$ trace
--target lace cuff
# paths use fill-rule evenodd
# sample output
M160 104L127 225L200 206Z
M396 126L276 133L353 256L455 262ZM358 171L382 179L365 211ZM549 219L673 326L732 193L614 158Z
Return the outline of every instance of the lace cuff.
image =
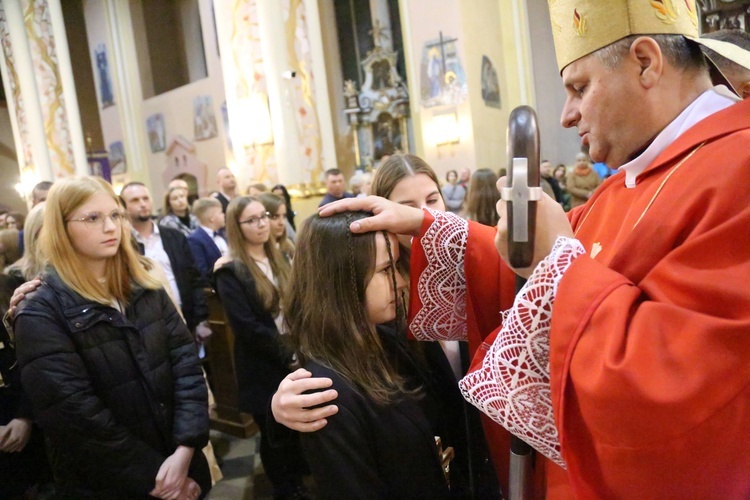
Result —
M410 324L410 330L416 339L432 341L441 340L465 340L467 336L466 311L466 286L464 268L464 261L468 232L468 222L457 215L451 213L428 210L434 218L434 222L429 226L420 240L426 261L427 266L419 277L417 291L421 306Z
M555 426L551 396L549 360L551 316L552 308L559 283L564 273L577 257L586 252L577 239L558 237L551 253L539 264L517 296L512 308L504 313L502 327L492 345L483 344L481 350L486 351L482 364L464 377L459 383L464 398L498 423L559 465L566 467L561 455L558 432Z

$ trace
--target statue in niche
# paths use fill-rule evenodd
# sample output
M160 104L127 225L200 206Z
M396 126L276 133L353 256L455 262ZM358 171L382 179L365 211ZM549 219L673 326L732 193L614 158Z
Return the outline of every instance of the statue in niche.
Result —
M385 155L389 155L401 149L401 128L399 120L395 119L388 113L384 113L379 114L378 119L373 128L374 150L374 160L379 160Z
M357 167L366 168L383 157L396 151L409 151L408 137L409 117L409 97L406 85L396 68L397 60L397 53L383 47L380 42L386 30L377 21L371 32L375 42L375 47L361 63L364 69L365 80L359 93L353 81L344 82L344 97L346 105L345 113L351 126Z
M392 84L390 71L391 69L390 61L386 60L380 60L382 61L377 61L372 64L372 73L373 77L372 82L372 90L379 90L385 88L389 88L393 86Z

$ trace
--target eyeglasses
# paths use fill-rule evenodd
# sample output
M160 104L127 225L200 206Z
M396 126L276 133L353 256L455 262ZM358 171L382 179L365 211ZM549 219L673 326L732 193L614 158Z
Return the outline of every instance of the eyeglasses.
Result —
M258 216L254 216L247 219L243 221L239 221L239 224L246 224L258 227L261 220L262 221L267 222L271 215L269 212L265 212Z
M95 212L84 214L82 217L70 219L65 222L84 222L87 227L98 227L103 228L105 224L105 220L108 218L117 226L121 225L122 221L127 219L128 215L125 211L115 210L109 214L105 214L101 212Z

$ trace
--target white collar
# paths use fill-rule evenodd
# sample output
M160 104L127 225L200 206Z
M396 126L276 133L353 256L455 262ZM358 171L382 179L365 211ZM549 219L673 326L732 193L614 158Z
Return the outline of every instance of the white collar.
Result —
M644 152L634 159L619 167L618 171L625 171L625 184L627 188L635 188L637 177L671 144L691 127L709 116L738 102L739 98L722 84L704 92L684 110L666 127L662 130Z
M154 236L160 236L159 225L151 220L152 225L153 229L152 233L147 237L145 239L136 229L131 227L131 231L139 242L143 242L147 239L149 239Z
M204 231L213 239L216 235L216 231L208 227L201 224L199 224L199 227Z

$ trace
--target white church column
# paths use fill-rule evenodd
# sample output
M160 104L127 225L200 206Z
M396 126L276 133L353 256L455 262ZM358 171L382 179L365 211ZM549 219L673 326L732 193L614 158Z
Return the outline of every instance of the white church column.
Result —
M3 48L3 56L0 63L8 95L9 107L24 188L27 195L35 182L86 173L88 169L63 20L59 0L4 0L0 5L0 36Z

